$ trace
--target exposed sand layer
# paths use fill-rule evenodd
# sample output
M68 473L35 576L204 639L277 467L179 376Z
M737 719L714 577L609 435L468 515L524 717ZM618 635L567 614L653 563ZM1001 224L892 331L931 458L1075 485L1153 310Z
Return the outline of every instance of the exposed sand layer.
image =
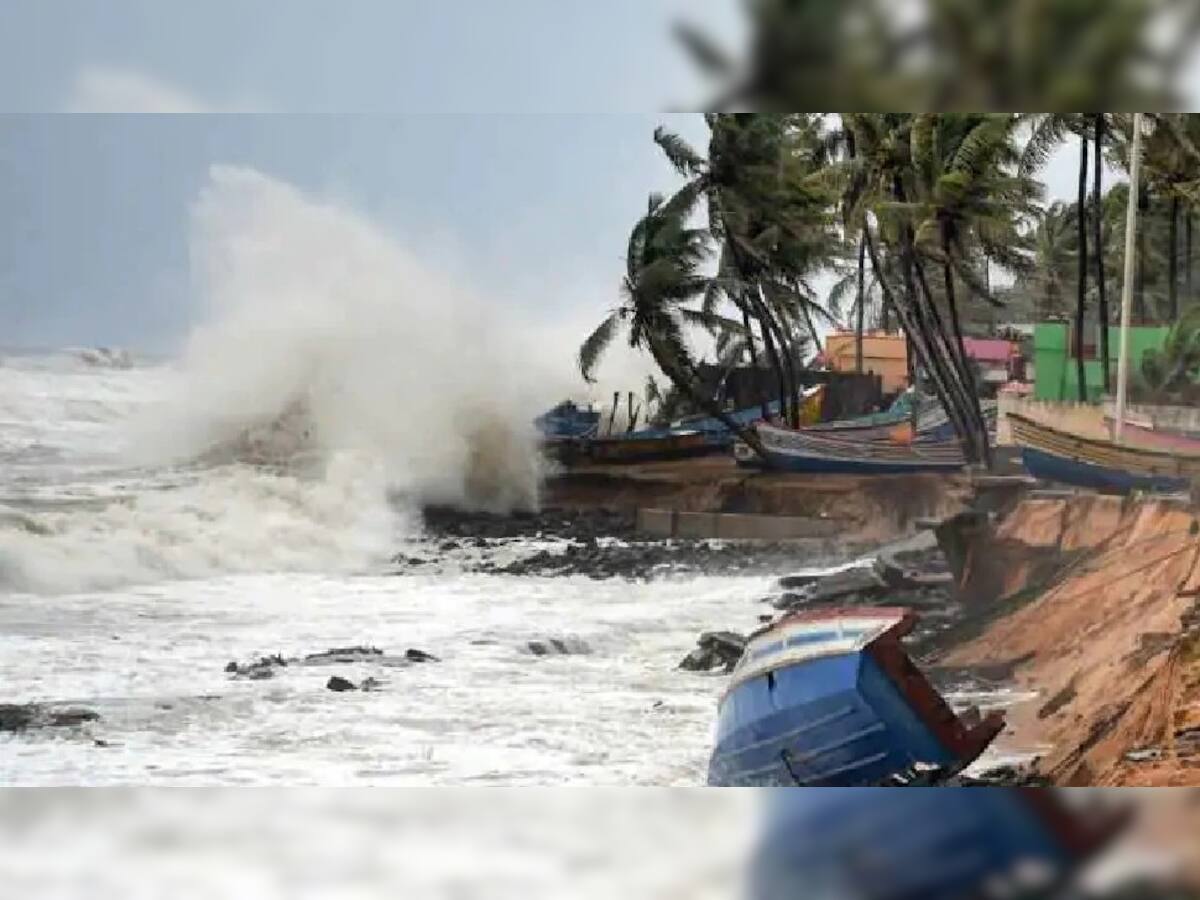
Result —
M1066 785L1200 785L1200 626L1195 601L1200 588L1200 528L1194 512L1178 502L1083 495L1057 499L1027 498L992 530L975 536L962 573L961 590L968 608L974 606L974 632L938 660L941 665L1011 670L1013 682L1031 697L1009 711L1010 731L1003 739L1015 747L1045 748L1038 769L1056 783Z

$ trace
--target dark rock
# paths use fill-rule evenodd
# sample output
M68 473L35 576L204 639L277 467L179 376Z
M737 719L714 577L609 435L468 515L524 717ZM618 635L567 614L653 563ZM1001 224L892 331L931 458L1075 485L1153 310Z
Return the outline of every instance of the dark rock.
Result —
M727 673L732 671L743 654L747 640L743 635L727 631L707 632L699 636L697 648L690 652L680 663L678 668L688 671L711 671L722 668Z
M359 689L365 692L380 690L384 684L384 682L373 677L368 677L362 681Z
M0 704L0 732L17 732L29 729L49 727L70 727L100 719L99 714L87 708L31 703L27 704Z
M335 676L330 677L326 685L327 689L332 691L339 692L353 691L357 689L353 682L340 676Z
M229 673L236 673L239 668L237 661L231 661L224 667L224 672Z
M524 648L534 656L563 655L586 655L592 652L590 646L585 642L576 638L545 638L527 641Z
M340 663L367 662L375 662L383 655L383 651L375 647L363 646L353 646L355 647L334 648L320 652L306 655L301 662L305 665L319 665Z
M440 662L439 658L427 652L418 649L410 648L405 653L405 658L410 661L419 663L424 662Z

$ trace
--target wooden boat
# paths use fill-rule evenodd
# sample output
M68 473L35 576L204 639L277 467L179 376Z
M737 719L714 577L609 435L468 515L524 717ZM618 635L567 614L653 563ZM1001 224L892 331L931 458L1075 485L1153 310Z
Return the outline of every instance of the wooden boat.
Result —
M801 430L797 431L760 423L754 428L765 450L765 460L742 442L735 443L735 460L742 466L794 472L821 473L888 474L934 471L956 471L966 464L958 441L916 440L906 444L887 440L854 440Z
M1154 450L1184 456L1193 456L1200 457L1200 437L1178 432L1156 429L1151 426L1128 421L1124 422L1122 444L1143 449ZM1115 419L1105 417L1106 424L1109 430L1110 438L1115 440Z
M998 787L981 791L945 788L931 791L900 791L883 788L766 792L765 826L749 867L751 900L785 897L870 898L874 900L922 900L998 896L1021 897L1061 895L1055 890L1111 844L1131 821L1132 805L1114 798L1052 789ZM1047 880L1038 891L1014 881L1032 868Z
M994 713L971 724L957 716L906 655L900 641L916 624L915 614L903 607L803 611L786 617L751 638L720 704L716 744L711 757L708 776L710 786L856 786L882 784L892 776L924 766L956 772L977 758L1003 728L1003 714Z
M707 435L701 431L681 432L664 430L652 432L648 431L624 436L591 439L586 442L583 452L591 461L609 463L626 463L683 458L710 453L721 449L712 443Z
M1200 478L1200 457L1191 457L1082 437L1040 424L1024 416L1008 414L1014 441L1021 449L1023 465L1036 478L1113 493L1126 493L1133 490L1172 492L1187 490L1192 482Z

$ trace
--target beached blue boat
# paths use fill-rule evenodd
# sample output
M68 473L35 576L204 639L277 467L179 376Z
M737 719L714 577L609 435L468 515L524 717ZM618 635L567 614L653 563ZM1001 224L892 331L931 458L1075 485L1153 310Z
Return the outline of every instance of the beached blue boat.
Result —
M761 457L743 442L735 443L734 453L737 463L746 467L805 473L894 474L925 472L951 472L963 468L966 463L959 443L955 440L914 439L909 443L895 443L885 440L849 439L803 429L793 430L759 423L754 429L763 446L765 456Z
M1009 414L1008 418L1014 442L1020 447L1024 466L1035 478L1111 493L1128 493L1135 490L1154 492L1185 492L1200 476L1200 457L1180 455L1079 436L1046 426L1020 415Z
M570 401L565 401L535 419L535 424L544 439L548 441L578 439L592 436L597 432L600 422L600 412L582 409Z
M776 791L767 793L764 827L749 868L749 899L754 900L791 900L802 897L816 900L948 900L987 896L1047 896L1045 889L1060 886L1113 840L1129 819L1127 807L1119 802L1047 789L995 788L986 791L952 787L934 791L900 791L881 788L814 791ZM1027 883L1031 875L1041 880L1040 884Z
M892 777L926 767L954 773L974 761L1004 727L1002 714L959 718L906 655L899 641L917 624L915 614L903 608L823 609L793 613L751 638L720 704L716 743L710 759L708 783L717 786L856 786L884 784Z

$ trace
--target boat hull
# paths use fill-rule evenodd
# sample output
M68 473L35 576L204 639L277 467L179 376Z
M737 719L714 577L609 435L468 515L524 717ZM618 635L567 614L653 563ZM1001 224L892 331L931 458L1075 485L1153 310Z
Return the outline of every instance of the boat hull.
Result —
M735 459L741 466L792 472L823 474L898 474L922 472L951 472L963 469L965 462L957 443L919 440L906 444L875 440L851 440L763 425L758 425L756 432L763 446L765 456L761 458L744 444L735 445Z
M923 766L946 772L957 771L975 759L1003 728L1003 717L997 713L970 723L959 718L907 657L900 642L917 622L912 612L901 608L874 608L868 611L846 608L795 613L751 637L720 706L715 745L709 762L708 783L713 786L861 786L881 784Z
M1113 493L1127 493L1133 490L1171 492L1187 490L1192 482L1200 478L1200 458L1135 447L1076 435L1046 426L1022 416L1010 414L1009 421L1014 441L1021 448L1023 463L1031 475L1041 479Z
M1184 479L1155 475L1143 475L1124 470L1072 459L1029 447L1023 447L1021 451L1023 465L1032 476L1038 479L1089 488L1105 493L1125 494L1135 490L1159 492L1177 492L1187 490L1188 482Z

